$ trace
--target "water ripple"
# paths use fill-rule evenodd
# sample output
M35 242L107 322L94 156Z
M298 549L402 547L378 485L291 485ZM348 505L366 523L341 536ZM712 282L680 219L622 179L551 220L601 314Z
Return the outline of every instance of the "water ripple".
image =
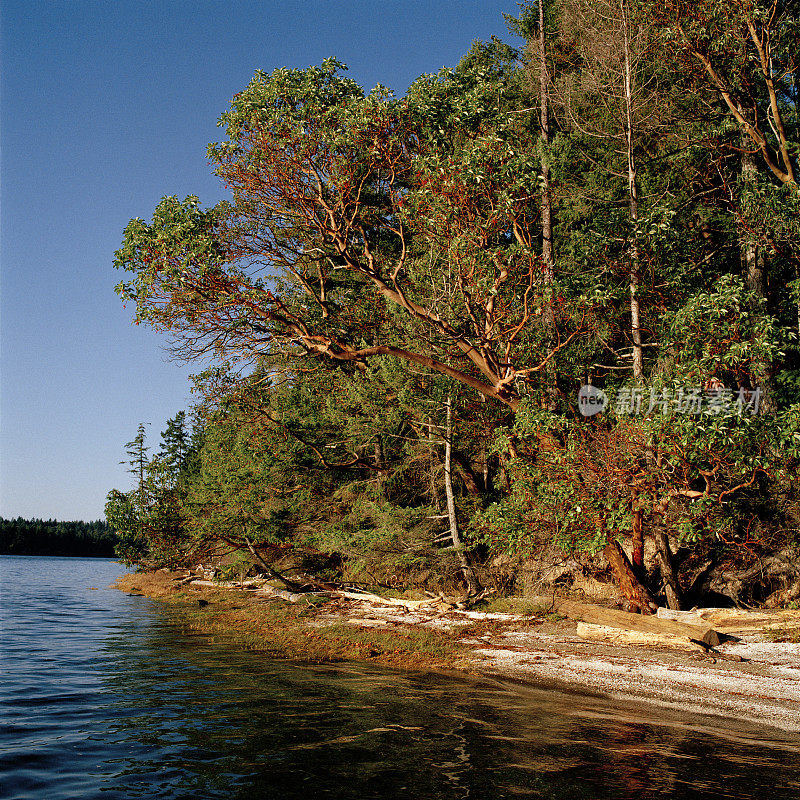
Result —
M12 800L132 800L136 798L279 798L285 800L320 798L476 798L547 797L794 798L800 796L796 771L800 742L788 735L719 721L618 706L601 699L537 689L391 672L354 665L308 667L274 662L184 633L179 620L146 599L104 588L121 569L107 560L0 557L0 654L3 676L0 698L4 725L0 747L4 796Z

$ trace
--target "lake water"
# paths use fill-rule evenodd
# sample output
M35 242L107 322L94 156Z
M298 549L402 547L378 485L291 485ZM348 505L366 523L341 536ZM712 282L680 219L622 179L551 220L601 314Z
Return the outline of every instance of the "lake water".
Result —
M175 613L149 600L106 588L123 569L111 560L0 556L0 657L2 661L2 738L0 742L0 796L14 800L157 798L395 799L482 798L793 798L800 797L800 738L778 731L707 717L679 715L642 705L633 707L577 693L389 671L355 664L312 666L273 661L185 631Z

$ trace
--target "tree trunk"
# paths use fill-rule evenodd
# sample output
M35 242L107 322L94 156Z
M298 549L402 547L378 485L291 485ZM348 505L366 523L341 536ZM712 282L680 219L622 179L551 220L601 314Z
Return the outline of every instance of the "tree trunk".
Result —
M766 262L762 249L748 237L747 230L742 230L740 240L740 249L745 285L748 290L754 293L759 300L767 300ZM752 364L754 383L763 390L760 405L760 413L771 413L775 411L772 381L772 365L764 360ZM748 144L747 137L742 134L742 181L745 185L756 183L758 169L754 153L747 149ZM761 313L761 308L756 308L757 313Z
M490 490L489 444L492 437L492 431L487 422L487 415L484 415L483 433L483 437L481 445L482 457L482 470L483 490L487 495ZM481 402L487 404L487 399L485 395L480 395Z
M620 0L620 7L623 29L624 87L626 114L625 132L628 170L629 210L634 229L638 222L638 197L637 172L634 149L633 92L633 80L631 58L629 20L626 0ZM639 294L640 282L640 263L638 246L635 241L630 252L630 266L629 277L632 353L633 376L637 383L641 383L644 376Z
M800 298L796 305L796 310L797 332L799 339L800 337ZM795 269L795 276L796 280L800 281L800 268L796 264Z
M652 614L657 607L656 602L645 587L639 581L635 574L627 557L618 542L611 539L602 551L615 575L620 590L630 610L637 610L643 614Z
M500 473L500 477L502 481L505 492L508 493L511 491L511 482L505 464L504 459L501 453L499 464Z
M389 472L386 462L382 441L378 440L374 444L374 455L376 472L380 477L384 477L388 476Z
M540 203L542 238L543 285L545 301L544 308L544 320L547 351L551 353L555 346L554 277L554 244L551 196L549 174L549 77L547 65L546 35L544 21L544 0L538 0L539 28L538 44L539 48L539 96L540 118L541 164L540 172L541 182L541 199ZM554 359L551 359L545 369L545 385L547 396L547 405L550 410L556 410L558 390Z
M469 494L474 497L483 498L483 491L480 486L476 475L468 458L460 452L451 453L451 459L459 468L463 482Z
M741 242L741 257L745 275L745 286L760 298L766 298L765 267L763 254L758 247L755 242L748 240L746 231L742 231ZM754 154L747 149L748 142L743 140L742 165L742 179L745 184L755 184L758 170Z
M300 584L285 577L268 563L255 548L247 536L243 536L243 541L253 557L259 562L270 578L280 580L290 590L296 590L302 587ZM234 541L223 539L229 544L237 548L240 546Z
M640 581L644 580L645 575L644 560L644 544L642 510L634 508L632 511L632 543L633 547L632 556L632 566L636 575ZM632 502L636 501L634 496Z
M444 466L445 490L447 502L447 509L452 543L461 564L461 571L466 581L469 595L476 595L480 588L474 572L467 559L459 533L452 482L452 398L448 395L446 406L445 457Z
M679 585L672 561L672 555L667 536L662 530L656 530L655 535L659 563L664 590L667 601L668 607L673 610L681 610L681 595Z
M430 444L430 457L429 494L431 501L437 512L442 512L442 507L437 480L437 475L439 463L437 454L438 448L438 442L434 435L434 428L430 417L428 417L427 423L429 446Z

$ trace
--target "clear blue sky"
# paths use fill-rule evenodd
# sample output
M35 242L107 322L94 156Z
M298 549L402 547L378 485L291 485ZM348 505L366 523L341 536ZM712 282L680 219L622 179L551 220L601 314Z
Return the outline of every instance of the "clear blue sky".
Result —
M2 41L1 151L0 330L0 515L65 519L100 519L109 488L130 489L130 478L119 464L140 420L147 423L151 443L156 444L166 419L191 404L189 369L170 362L158 335L135 326L112 289L121 276L110 266L128 219L149 218L161 196L196 194L208 205L224 196L205 159L206 144L221 137L215 123L235 93L245 87L255 70L309 66L333 55L350 66L349 75L369 89L379 81L401 94L418 75L454 65L474 41L495 35L514 44L501 14L519 12L515 0L305 0L301 2L185 0L3 0L0 21Z

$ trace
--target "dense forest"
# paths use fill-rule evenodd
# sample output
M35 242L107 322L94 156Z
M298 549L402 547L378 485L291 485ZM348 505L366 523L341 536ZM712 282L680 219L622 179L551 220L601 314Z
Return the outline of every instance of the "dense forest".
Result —
M95 557L114 557L117 538L105 521L84 522L80 521L60 522L54 520L26 519L19 517L15 519L5 519L0 516L0 555L66 556Z
M176 357L203 365L194 382L199 404L171 420L152 454L143 424L127 448L134 489L110 492L106 512L126 561L148 566L194 564L222 557L237 569L256 568L295 587L336 580L380 586L509 591L614 582L628 607L650 613L657 604L786 602L800 595L798 464L800 457L800 118L800 3L796 0L532 0L507 24L526 46L477 41L455 67L419 77L400 98L381 85L366 93L333 58L316 67L258 72L219 119L226 136L207 153L231 199L204 209L197 197L164 197L149 221L131 220L114 263L125 274L116 291L134 307L135 321L165 333Z

